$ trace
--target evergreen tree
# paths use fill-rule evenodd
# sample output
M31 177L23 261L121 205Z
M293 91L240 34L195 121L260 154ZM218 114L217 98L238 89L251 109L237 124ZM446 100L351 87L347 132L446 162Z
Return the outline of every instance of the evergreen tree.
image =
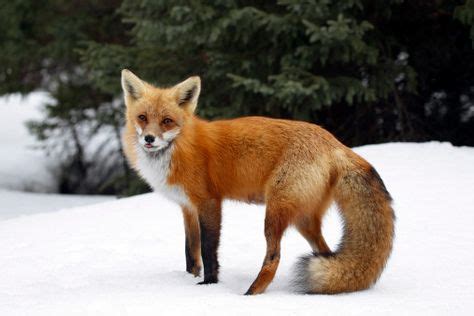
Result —
M47 120L31 124L32 129L62 162L62 192L142 192L144 185L130 174L120 153L120 135L124 110L119 81L121 68L129 68L147 80L162 85L171 85L195 73L204 79L198 114L206 118L217 118L258 115L305 120L323 125L350 146L389 141L420 141L434 139L474 146L474 69L474 0L409 1L397 0L356 0L340 1L318 0L282 0L275 2L236 0L217 1L115 0L108 1L14 0L0 7L0 64L0 93L25 92L40 88L50 91L56 102L47 106Z
M202 75L204 84L199 113L205 117L233 117L241 115L260 115L307 120L325 126L349 145L398 140L422 140L433 139L448 140L458 144L473 144L473 140L463 135L474 126L472 117L461 122L460 117L471 102L473 80L472 61L467 68L465 60L473 60L474 55L469 38L469 29L461 24L472 25L472 5L470 0L463 5L463 1L308 1L286 0L273 3L254 1L215 1L208 3L196 1L139 1L125 0L119 11L132 26L130 46L90 44L85 52L89 70L99 85L111 92L115 82L115 93L119 93L116 74L110 72L111 60L122 62L122 66L130 68L149 80L157 80L157 84L172 84L191 74ZM435 95L447 96L442 100L431 101ZM462 96L465 101L463 106L459 100ZM426 110L434 106L434 111Z
M80 51L88 41L124 43L128 41L126 34L127 26L121 23L121 17L115 12L121 1L83 1L47 0L37 1L15 0L2 4L0 11L0 64L0 93L19 92L26 93L35 89L44 89L49 91L55 102L45 105L46 120L29 123L31 130L35 133L49 153L59 164L59 191L65 193L114 193L123 191L129 186L127 177L129 172L120 151L120 128L123 123L123 115L120 115L121 106L114 102L117 96L100 90L94 87L80 60ZM110 135L106 139L96 134L105 134Z

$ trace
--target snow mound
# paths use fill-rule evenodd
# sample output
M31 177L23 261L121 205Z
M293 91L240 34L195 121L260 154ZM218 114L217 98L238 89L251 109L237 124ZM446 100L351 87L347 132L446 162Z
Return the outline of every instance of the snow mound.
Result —
M225 203L220 257L221 269L219 285L197 286L199 280L184 272L184 232L180 210L177 206L156 194L149 194L98 204L0 221L0 260L2 268L2 279L0 283L0 315L107 315L214 314L218 315L253 314L263 315L388 314L436 314L469 315L474 307L474 234L472 228L474 221L474 149L433 142L423 144L397 143L359 147L355 149L377 168L393 197L397 217L394 250L386 270L377 284L368 291L332 296L295 294L290 287L291 269L298 256L310 251L309 245L293 230L289 230L283 240L281 264L275 279L265 294L253 297L242 296L258 273L265 251L263 231L264 207L229 202ZM331 211L324 223L324 234L333 248L340 238L340 223L335 212Z

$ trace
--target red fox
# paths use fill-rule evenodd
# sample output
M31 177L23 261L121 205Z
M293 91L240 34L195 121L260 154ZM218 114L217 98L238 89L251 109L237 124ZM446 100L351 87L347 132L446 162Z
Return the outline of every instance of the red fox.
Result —
M314 254L301 259L297 265L296 285L304 292L331 294L361 290L370 287L379 277L391 252L394 233L394 215L391 205L391 198L376 170L366 161L340 142L326 130L311 123L261 117L249 117L209 122L194 116L201 86L199 77L192 77L170 88L159 88L143 81L128 70L123 70L121 80L126 106L126 125L123 138L124 152L130 164L152 187L180 205L184 214L186 270L198 277L204 265L204 280L198 284L217 283L219 267L217 253L220 235L222 199L229 199L266 204L264 231L267 247L262 267L257 277L245 294L249 295L263 293L276 274L280 258L280 242L286 229L292 224L309 243ZM336 252L331 252L321 233L321 222L326 210L334 200L338 206L345 223L342 241Z

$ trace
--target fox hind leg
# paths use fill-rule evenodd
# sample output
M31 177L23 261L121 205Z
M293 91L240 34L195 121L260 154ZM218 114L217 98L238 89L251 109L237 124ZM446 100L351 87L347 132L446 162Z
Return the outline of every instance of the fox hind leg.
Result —
M304 218L297 222L295 226L302 236L307 240L311 247L314 253L325 254L330 254L331 251L326 242L322 234L321 229L321 219L317 218Z
M262 267L257 277L248 290L244 295L251 295L263 293L273 279L278 267L280 259L280 245L283 234L290 222L290 217L291 211L288 211L285 207L276 205L275 206L267 205L265 224L265 235L267 246L266 253Z
M310 245L314 253L323 254L330 254L331 252L322 234L322 220L333 199L329 187L316 191L323 193L316 194L311 206L306 206L307 212L302 213L295 222L295 225L297 229Z

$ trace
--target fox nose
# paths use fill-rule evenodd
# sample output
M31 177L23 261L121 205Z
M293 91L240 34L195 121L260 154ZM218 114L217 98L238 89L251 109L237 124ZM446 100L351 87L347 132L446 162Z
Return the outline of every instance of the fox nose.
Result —
M144 140L148 143L153 143L155 139L156 138L152 135L146 135L144 138Z

